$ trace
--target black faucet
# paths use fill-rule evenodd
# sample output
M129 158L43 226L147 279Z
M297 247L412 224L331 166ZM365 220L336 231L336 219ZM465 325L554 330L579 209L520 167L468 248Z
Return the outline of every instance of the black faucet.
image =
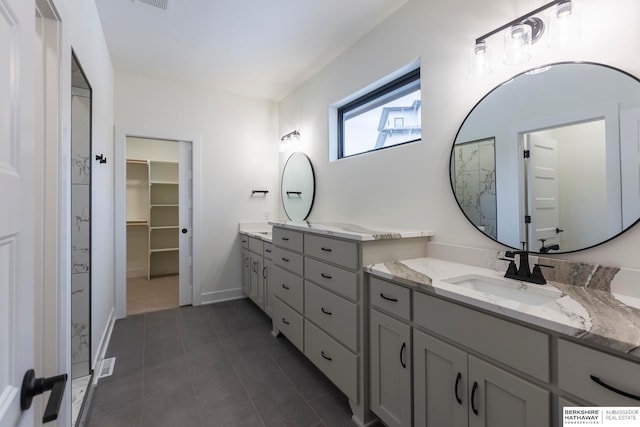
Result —
M543 275L540 267L553 268L555 267L549 265L535 264L533 270L530 270L529 263L529 252L525 250L521 251L509 251L505 252L505 258L500 258L503 260L510 261L509 265L504 277L536 284L547 284L546 280ZM515 259L515 255L518 255L519 259L519 266L516 266Z

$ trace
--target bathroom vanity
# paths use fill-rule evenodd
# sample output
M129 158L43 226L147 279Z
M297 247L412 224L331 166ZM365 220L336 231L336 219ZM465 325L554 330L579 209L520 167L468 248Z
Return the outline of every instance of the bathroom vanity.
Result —
M430 258L378 264L366 268L370 299L371 409L389 426L562 426L562 407L567 406L640 406L640 355L634 351L640 343L640 310L620 301L608 291L557 282L542 286L521 283L503 278L505 265L495 257L497 270ZM510 287L508 293L500 294L502 285Z
M358 425L366 425L376 420L369 411L368 315L369 305L368 289L365 285L363 267L367 265L406 258L408 254L422 254L417 256L424 256L428 239L433 233L428 231L400 232L385 230L372 230L349 224L304 223L273 223L273 271L268 284L272 293L273 321L273 335L283 334L302 352L348 397L353 414L353 421Z

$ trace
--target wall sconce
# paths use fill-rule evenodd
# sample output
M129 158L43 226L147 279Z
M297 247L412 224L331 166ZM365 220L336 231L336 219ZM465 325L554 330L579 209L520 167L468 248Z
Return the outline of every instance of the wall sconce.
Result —
M545 22L539 17L535 16L550 8L548 19L549 33L549 47L564 47L579 36L579 30L576 13L575 2L571 0L554 0L535 10L517 18L506 24L476 39L474 48L471 53L470 66L470 76L475 77L482 77L491 73L490 49L486 39L502 31L506 30L504 34L504 63L508 65L516 65L528 61L531 57L531 45L539 41L545 31Z
M284 152L290 150L293 145L298 142L300 138L300 134L298 130L293 130L293 131L283 136L280 141L279 151Z

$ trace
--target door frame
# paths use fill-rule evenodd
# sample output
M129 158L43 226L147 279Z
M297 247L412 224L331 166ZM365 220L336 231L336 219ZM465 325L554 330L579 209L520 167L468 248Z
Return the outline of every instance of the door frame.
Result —
M115 245L115 319L127 318L126 309L126 141L127 137L181 141L190 142L192 146L192 222L191 228L192 236L192 305L201 305L201 299L200 250L199 236L201 227L201 192L200 188L201 164L201 137L190 135L179 135L151 130L123 128L116 126L114 133L115 137L114 146L114 199L115 213L114 217Z

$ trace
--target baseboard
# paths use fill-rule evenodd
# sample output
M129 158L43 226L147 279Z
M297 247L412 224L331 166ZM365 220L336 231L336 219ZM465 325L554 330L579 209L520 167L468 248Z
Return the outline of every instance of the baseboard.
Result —
M108 346L113 329L115 321L115 308L112 308L104 331L102 335L96 356L93 362L92 369L94 370L99 367L103 360ZM97 381L97 376L94 376L94 380Z
M133 268L131 269L127 269L126 274L127 279L132 278L143 277L147 277L147 269L145 268Z
M226 290L220 291L203 293L201 296L201 305L209 304L238 299L245 298L247 297L243 292L241 288Z

